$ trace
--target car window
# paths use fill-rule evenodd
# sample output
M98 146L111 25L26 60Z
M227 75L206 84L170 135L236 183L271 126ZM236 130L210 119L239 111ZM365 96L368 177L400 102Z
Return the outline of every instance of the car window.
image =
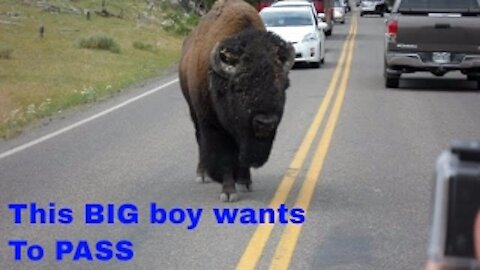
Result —
M419 12L423 11L428 12L473 12L478 13L480 10L479 0L423 0L402 0L398 9L402 13L415 12Z
M312 19L312 15L311 11L307 10L303 10L299 11L285 11L265 12L260 14L261 17L264 23L267 27L272 27L293 26L302 26L313 25L314 23Z

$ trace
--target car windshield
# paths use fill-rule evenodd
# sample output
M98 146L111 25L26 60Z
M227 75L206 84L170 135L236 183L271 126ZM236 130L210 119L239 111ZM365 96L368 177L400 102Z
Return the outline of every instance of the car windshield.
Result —
M398 9L400 13L419 12L449 12L472 13L480 13L480 7L479 0L453 0L455 1L447 0L402 0Z
M293 7L311 7L311 4L307 3L291 3L285 4L281 3L283 4L278 4L273 7L286 7L284 6Z
M289 11L284 11L264 12L260 14L265 26L270 27L296 26L304 26L313 24L312 17L312 12L309 10L301 10L295 11L287 10Z

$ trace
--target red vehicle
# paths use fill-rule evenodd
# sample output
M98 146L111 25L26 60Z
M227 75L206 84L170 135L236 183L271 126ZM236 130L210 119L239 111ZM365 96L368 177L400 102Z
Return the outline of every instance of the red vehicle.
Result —
M322 14L321 18L326 22L328 26L325 30L325 35L330 36L332 33L334 23L333 16L334 4L334 0L304 0L309 2L313 2L314 5L317 13ZM260 11L265 7L271 6L274 2L279 1L290 1L288 0L258 0L256 3L256 7L257 11ZM296 0L294 1L298 1L300 0Z
M258 12L259 11L260 11L265 7L271 6L273 2L276 2L273 0L260 0L258 1L257 1L255 6Z

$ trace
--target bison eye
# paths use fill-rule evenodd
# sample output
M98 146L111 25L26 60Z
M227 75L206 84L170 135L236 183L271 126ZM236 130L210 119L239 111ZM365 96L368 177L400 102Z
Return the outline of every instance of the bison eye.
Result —
M230 52L225 48L223 48L220 52L220 57L221 61L228 65L235 66L238 62L239 61L238 56L231 52Z

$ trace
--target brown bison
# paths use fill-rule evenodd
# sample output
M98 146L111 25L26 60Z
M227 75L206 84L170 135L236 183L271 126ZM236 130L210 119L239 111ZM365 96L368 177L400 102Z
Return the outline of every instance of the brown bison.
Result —
M294 52L292 46L274 34L266 31L260 17L254 8L241 0L220 0L215 3L210 12L203 16L199 24L184 41L179 71L181 89L188 104L196 132L196 137L199 147L199 161L197 169L197 179L203 182L207 176L222 184L221 201L237 201L236 185L251 190L250 167L260 167L267 161L278 126L282 117L285 101L285 91L289 85L288 73L293 64Z

